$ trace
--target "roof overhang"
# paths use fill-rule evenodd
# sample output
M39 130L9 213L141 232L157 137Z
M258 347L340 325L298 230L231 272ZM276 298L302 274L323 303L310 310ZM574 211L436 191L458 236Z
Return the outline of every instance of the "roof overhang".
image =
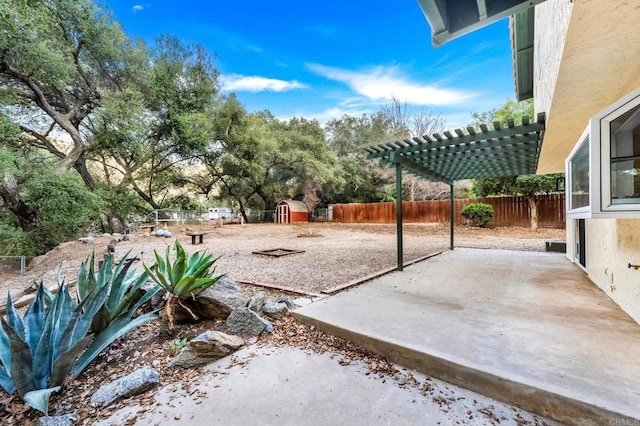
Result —
M451 185L456 180L522 175L535 173L545 128L545 114L540 113L536 122L530 122L529 117L523 117L522 124L517 127L511 118L505 128L495 121L492 129L483 124L478 130L468 126L465 131L461 129L439 133L377 145L366 149L368 159L378 159L383 164L391 166L399 165L409 172L426 180L444 182Z
M440 46L449 41L474 31L509 16L519 13L546 0L417 0L432 29L432 42L435 47Z
M534 40L535 8L529 8L512 16L510 23L510 29L512 48L514 75L514 82L517 101L522 101L533 98L534 62Z
M637 8L639 3L620 0L604 1L573 1L570 21L550 105L545 135L545 143L541 153L538 174L563 172L565 167L564 162L582 134L588 123L590 118L640 86L640 31L637 30L639 14Z

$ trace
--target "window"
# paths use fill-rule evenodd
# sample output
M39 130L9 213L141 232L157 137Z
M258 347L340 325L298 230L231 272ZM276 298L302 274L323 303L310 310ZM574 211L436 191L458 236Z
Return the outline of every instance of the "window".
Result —
M579 146L575 154L570 161L570 174L571 190L570 209L572 210L588 206L589 204L589 137L587 135Z
M640 90L637 90L590 119L589 124L575 146L566 163L567 189L567 216L571 218L640 218Z
M611 121L610 130L611 172L611 204L640 203L640 105Z

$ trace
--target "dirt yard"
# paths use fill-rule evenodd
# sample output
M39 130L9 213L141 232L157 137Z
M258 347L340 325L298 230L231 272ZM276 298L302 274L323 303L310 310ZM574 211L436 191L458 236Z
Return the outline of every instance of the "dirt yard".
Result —
M310 223L289 225L268 224L225 225L221 228L199 228L206 233L203 245L191 245L191 237L185 234L195 227L171 227L173 237L167 238L147 235L140 233L132 235L128 242L112 236L98 236L88 243L73 241L62 244L45 255L32 260L25 275L0 277L0 300L4 300L8 290L17 295L33 282L42 280L49 287L55 285L59 268L69 282L75 281L79 265L94 251L99 260L107 253L107 245L117 240L115 252L117 261L127 253L148 263L154 263L153 251L157 250L164 255L165 249L178 238L188 252L203 250L221 257L217 263L216 273L226 273L235 281L249 281L293 288L306 291L317 292L341 285L387 268L397 265L395 224L362 224ZM459 247L491 248L511 250L544 251L546 240L564 240L564 229L541 229L535 233L527 228L504 227L486 228L457 227L455 245ZM445 224L405 224L404 229L404 262L449 249L449 227ZM259 255L252 252L285 248L304 252L278 257ZM136 261L136 270L141 271L142 265Z
M187 251L204 250L220 256L216 272L227 273L236 281L251 281L316 292L334 287L396 265L396 231L394 225L313 223L300 225L226 225L221 228L201 229L206 232L203 245L192 245L187 228L173 228L171 239L141 234L132 235L129 241L117 240L115 251L117 261L127 253L149 263L154 262L153 249L162 252L178 238ZM98 420L111 424L133 424L147 414L152 418L164 405L156 400L156 389L99 410L86 403L88 398L101 386L138 368L151 366L161 371L161 386L172 392L181 388L195 404L205 403L210 396L197 390L201 384L212 392L221 386L221 377L208 377L200 370L170 369L169 364L175 356L175 345L182 339L190 340L205 330L227 331L225 320L211 320L195 323L177 324L171 338L165 337L160 321L153 321L135 329L124 338L117 340L96 359L80 377L71 377L63 394L52 396L49 415L78 413L78 424L92 424ZM299 323L288 315L274 322L274 332L260 337L246 337L248 347L280 348L290 346L317 353L329 353L337 367L360 363L365 367L358 374L374 377L389 387L407 388L420 393L420 401L430 410L446 413L457 423L539 425L548 425L546 421L495 401L488 405L477 404L471 395L466 400L474 403L468 408L462 390L444 383L439 387L428 376L423 386L413 379L412 373L352 343ZM16 296L34 281L43 281L48 287L55 285L59 267L70 283L75 281L80 263L94 251L99 260L107 253L107 245L122 237L100 236L87 243L71 241L32 261L25 275L0 278L0 295L9 290ZM563 240L565 230L543 229L536 233L524 228L479 229L462 227L457 230L456 246L514 250L544 250L544 240ZM412 224L404 227L404 254L407 261L448 249L449 241L448 225ZM9 425L28 424L39 415L15 395L0 398L0 423ZM278 257L253 254L254 251L275 249L301 250L305 252ZM131 417L121 422L108 421L110 414L121 409L131 409ZM231 356L228 367L243 367L248 361ZM240 285L247 295L259 290L254 285ZM268 296L273 301L283 296L269 289ZM178 407L173 419L177 422L183 414ZM136 271L142 271L141 262L135 262Z

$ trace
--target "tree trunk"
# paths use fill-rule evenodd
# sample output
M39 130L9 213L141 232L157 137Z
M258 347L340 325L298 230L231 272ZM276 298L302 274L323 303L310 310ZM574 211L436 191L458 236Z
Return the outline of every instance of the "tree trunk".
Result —
M0 196L6 208L7 208L17 217L20 227L26 232L30 231L36 228L40 225L37 213L28 206L21 197L19 193L17 183L14 176L10 173L6 172L0 185Z
M94 180L86 166L86 159L83 153L81 157L76 160L73 166L74 168L79 174L83 180L84 183L87 188L92 191L95 189L95 184Z
M527 198L529 203L531 215L531 228L532 230L537 232L538 228L539 217L538 210L538 200L536 196L528 196Z

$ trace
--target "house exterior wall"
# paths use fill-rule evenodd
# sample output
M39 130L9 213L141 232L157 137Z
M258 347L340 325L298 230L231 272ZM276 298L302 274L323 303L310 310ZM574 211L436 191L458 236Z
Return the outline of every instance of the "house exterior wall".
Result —
M634 219L592 219L587 221L587 269L589 278L636 321L640 324L640 271L628 268L628 264L640 264L640 220Z
M538 173L560 172L564 169L562 164L587 125L590 118L640 86L640 31L635 31L640 15L638 3L625 0L612 0L605 2L598 0L549 0L536 6L534 52L534 105L536 112L547 112L546 130L539 162ZM626 268L628 263L640 264L640 220L624 219L586 219L586 268L589 278L640 324L640 270ZM566 234L567 256L573 262L575 257L574 236L575 220L567 220Z
M535 7L534 72L534 106L535 112L548 112L550 109L560 66L565 41L571 15L572 3L566 0L548 0Z

